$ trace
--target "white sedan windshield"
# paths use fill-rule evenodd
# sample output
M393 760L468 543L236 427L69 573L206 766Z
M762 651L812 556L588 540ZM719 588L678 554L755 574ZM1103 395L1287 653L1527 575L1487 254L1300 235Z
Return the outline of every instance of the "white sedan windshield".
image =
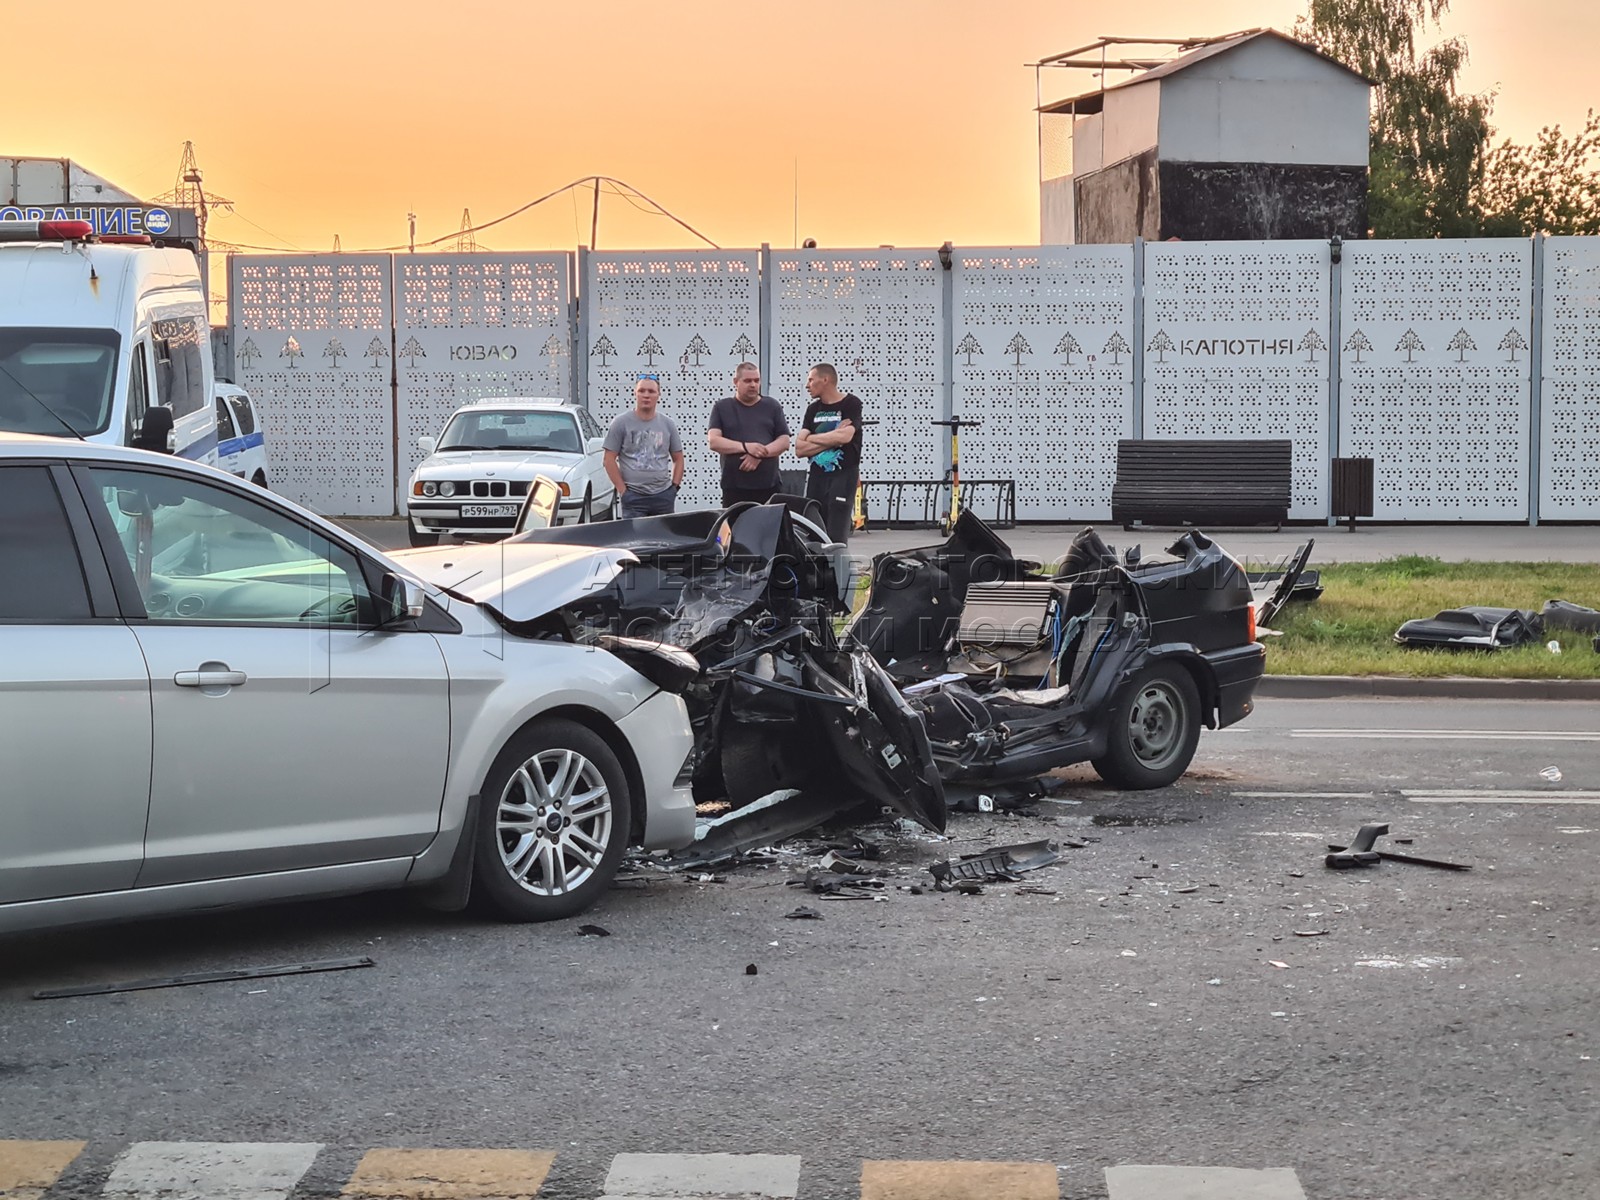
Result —
M570 413L560 412L486 410L458 413L446 428L437 448L439 452L458 452L482 450L547 451L582 454L583 444L576 421Z

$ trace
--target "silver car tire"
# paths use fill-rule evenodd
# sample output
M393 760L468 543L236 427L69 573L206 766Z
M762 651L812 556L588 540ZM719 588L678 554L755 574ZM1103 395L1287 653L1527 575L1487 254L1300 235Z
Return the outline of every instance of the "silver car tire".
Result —
M526 922L562 919L583 912L610 886L625 852L631 832L631 803L625 774L613 751L600 736L573 721L554 718L535 722L513 737L498 757L484 784L474 852L473 897L476 905L505 920Z

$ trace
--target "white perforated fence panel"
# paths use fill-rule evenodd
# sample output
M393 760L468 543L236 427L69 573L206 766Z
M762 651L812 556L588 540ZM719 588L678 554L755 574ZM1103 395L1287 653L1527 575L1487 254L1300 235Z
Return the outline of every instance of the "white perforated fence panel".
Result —
M1345 244L1342 274L1340 440L1341 455L1375 459L1375 518L1391 520L1525 520L1528 515L1531 391L1532 258L1530 241L1482 240L1356 242Z
M1329 512L1330 380L1331 314L1329 248L1326 242L1153 243L1146 246L1144 346L1144 438L1291 438L1294 444L1291 519L1324 518Z
M466 253L395 256L397 309L396 352L399 386L400 470L397 482L400 505L411 472L424 457L417 445L419 436L439 434L447 418L460 405L481 399L511 397L573 400L570 255L563 253L525 254Z
M943 445L948 432L929 423L943 417L944 329L942 319L942 269L935 250L895 250L872 252L791 251L773 253L773 312L776 377L766 380L766 391L782 401L792 430L798 431L808 400L804 385L810 366L828 362L837 368L840 388L862 399L864 420L879 422L863 430L862 479L935 479L943 476ZM784 466L800 465L800 460L789 458Z
M1558 237L1544 242L1539 516L1541 520L1600 520L1600 238Z
M271 487L290 498L328 515L374 516L394 513L391 260L387 255L338 255L320 256L233 256L230 260L230 312L238 382L253 396L266 439Z
M720 461L706 446L707 420L715 400L732 394L732 371L741 361L759 363L760 265L757 251L594 252L587 255L582 294L588 307L587 402L594 415L605 428L621 412L633 406L633 388L640 372L658 374L662 393L660 410L677 424L685 446L685 477L677 505L680 510L720 507Z
M962 477L1014 479L1019 519L1108 519L1118 439L1132 435L1133 385L1133 247L1109 245L961 251L954 266L954 412L980 420L984 425L962 439Z

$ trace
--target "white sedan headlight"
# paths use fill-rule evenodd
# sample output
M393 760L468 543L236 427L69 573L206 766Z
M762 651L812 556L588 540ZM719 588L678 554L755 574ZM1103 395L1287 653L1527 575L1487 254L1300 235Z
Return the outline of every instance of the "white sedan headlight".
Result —
M428 497L432 497L438 494L438 486L435 482L427 481L422 484L422 494Z
M439 494L443 497L451 497L455 495L456 491L456 486L454 482L446 481L439 484Z

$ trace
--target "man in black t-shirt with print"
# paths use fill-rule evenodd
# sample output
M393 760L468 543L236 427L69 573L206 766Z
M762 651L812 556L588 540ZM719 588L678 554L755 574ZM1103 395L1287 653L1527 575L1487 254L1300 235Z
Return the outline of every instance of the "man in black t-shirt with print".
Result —
M715 402L708 424L708 446L722 458L722 502L725 507L743 501L766 503L779 488L779 458L790 446L789 429L780 403L760 392L761 375L758 367L746 361L735 368L734 395Z
M806 496L822 504L830 539L841 543L848 540L859 473L862 439L862 403L856 395L840 392L836 367L822 362L810 370L805 384L812 401L805 413L796 447L797 455L810 460Z

